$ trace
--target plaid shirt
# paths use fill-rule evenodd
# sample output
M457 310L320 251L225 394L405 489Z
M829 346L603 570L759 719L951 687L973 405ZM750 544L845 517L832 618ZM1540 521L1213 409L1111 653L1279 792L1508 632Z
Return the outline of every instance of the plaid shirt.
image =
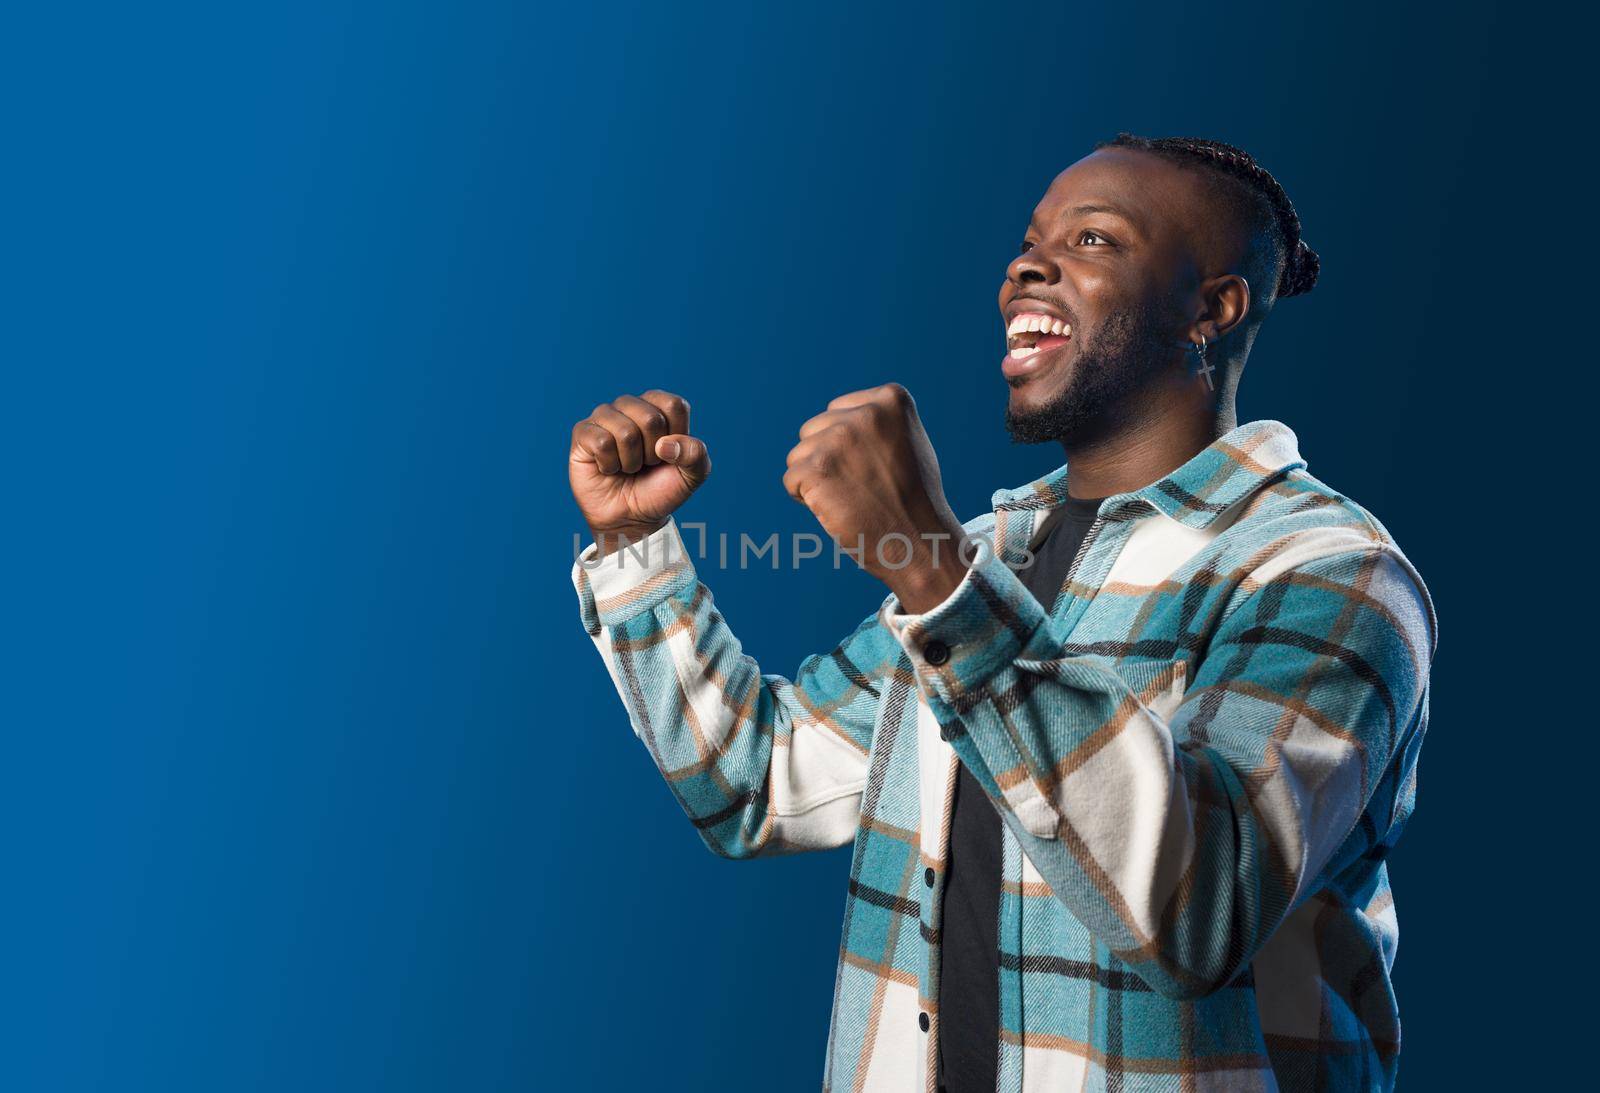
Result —
M1242 423L1158 482L1106 498L1051 612L1017 578L1036 522L1067 494L1067 467L993 497L993 510L965 525L991 542L948 599L923 615L903 614L892 594L831 652L807 657L792 680L759 671L716 609L674 524L596 564L592 544L572 567L584 626L597 645L637 733L706 846L728 859L854 845L823 1078L824 1091L933 1091L938 1033L941 906L956 763L967 764L1004 820L999 935L1001 1093L1053 1090L1391 1089L1396 1071L1400 1023L1390 975L1398 927L1384 860L1412 809L1437 625L1419 574L1373 515L1307 473L1292 430L1273 420Z

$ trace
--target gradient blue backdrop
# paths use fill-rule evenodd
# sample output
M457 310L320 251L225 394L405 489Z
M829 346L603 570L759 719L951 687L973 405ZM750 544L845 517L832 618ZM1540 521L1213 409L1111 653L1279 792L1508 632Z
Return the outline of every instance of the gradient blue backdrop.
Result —
M1240 418L1277 417L1297 430L1312 471L1375 510L1427 577L1443 629L1416 820L1394 861L1407 1089L1475 1087L1585 1050L1558 1030L1575 915L1546 913L1564 827L1543 769L1567 762L1505 741L1587 729L1593 711L1529 703L1573 646L1551 622L1566 593L1510 609L1479 575L1538 508L1528 477L1558 446L1528 395L1553 360L1553 291L1587 256L1560 253L1560 97L1538 87L1568 29L1474 0L1435 8L1134 5L603 5L324 3L13 12L5 36L6 641L3 824L7 875L0 1086L8 1090L815 1089L821 1072L849 850L767 862L724 863L704 850L635 738L580 622L568 575L577 520L563 473L570 425L603 399L660 385L688 395L717 472L684 515L726 530L812 530L779 483L795 428L836 394L896 378L915 393L961 516L1058 463L1059 451L1009 445L994 296L1031 209L1054 173L1118 130L1215 136L1250 148L1286 185L1325 264L1316 293L1284 303L1259 341L1243 385ZM717 601L765 670L786 673L848 631L882 594L863 574L815 567L714 574Z

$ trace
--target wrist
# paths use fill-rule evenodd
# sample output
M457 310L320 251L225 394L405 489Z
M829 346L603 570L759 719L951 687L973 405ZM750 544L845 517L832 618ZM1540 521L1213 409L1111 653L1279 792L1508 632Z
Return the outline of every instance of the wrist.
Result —
M611 525L600 527L589 525L591 539L597 545L596 558L605 557L640 541L667 525L669 518L660 521Z
M887 576L885 581L900 602L903 612L922 615L950 597L965 578L968 567L961 548L966 530L957 523L953 529L944 528L918 540L921 549L916 551L910 563Z
M918 615L927 613L950 597L960 585L968 570L958 561L953 561L915 574L891 587L904 613Z

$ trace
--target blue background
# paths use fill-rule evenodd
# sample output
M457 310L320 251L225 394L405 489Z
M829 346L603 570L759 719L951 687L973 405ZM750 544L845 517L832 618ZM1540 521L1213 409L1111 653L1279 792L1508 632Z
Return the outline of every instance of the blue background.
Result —
M1580 833L1560 814L1558 736L1583 736L1593 713L1549 683L1586 643L1557 620L1569 595L1552 580L1513 604L1484 574L1542 577L1509 555L1520 532L1547 537L1561 563L1558 506L1534 491L1567 461L1549 412L1592 353L1556 327L1588 255L1567 243L1571 89L1542 86L1574 29L1474 0L1435 8L1134 5L606 5L594 8L328 0L223 12L210 5L13 12L4 39L6 610L3 824L7 876L0 1085L7 1089L812 1089L820 1081L849 851L731 864L706 853L636 740L579 620L569 572L577 521L563 471L571 423L614 395L661 385L689 396L717 467L684 515L720 529L813 530L779 483L795 428L836 394L896 378L914 391L962 518L1059 462L1059 449L1013 447L1003 433L996 290L1033 206L1054 174L1115 131L1219 137L1251 149L1285 184L1325 265L1317 291L1282 305L1258 342L1243 384L1239 418L1278 417L1296 429L1313 472L1377 512L1428 579L1443 625L1415 822L1394 860L1406 1088L1478 1087L1583 1054L1550 996L1570 976L1581 915L1563 886ZM861 572L714 572L716 600L764 670L785 673L847 632L882 594Z

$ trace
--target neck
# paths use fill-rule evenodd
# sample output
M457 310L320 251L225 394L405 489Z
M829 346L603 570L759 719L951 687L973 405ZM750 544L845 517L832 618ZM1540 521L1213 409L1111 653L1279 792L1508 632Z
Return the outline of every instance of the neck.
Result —
M1142 488L1174 471L1238 424L1232 392L1225 386L1214 398L1188 384L1184 390L1168 389L1151 398L1149 391L1140 396L1148 410L1142 414L1129 414L1104 431L1081 441L1062 441L1068 468L1068 492L1070 497L1101 498Z

